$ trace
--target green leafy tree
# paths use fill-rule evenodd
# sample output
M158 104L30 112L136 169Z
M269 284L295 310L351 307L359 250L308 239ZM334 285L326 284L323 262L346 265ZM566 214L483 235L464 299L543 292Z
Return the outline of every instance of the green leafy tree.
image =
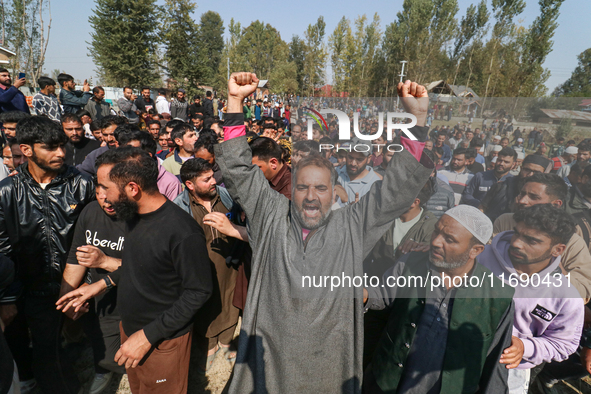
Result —
M543 68L543 64L548 54L552 51L553 43L552 39L558 25L556 21L559 15L559 10L564 0L539 0L540 10L540 15L534 20L525 37L523 48L521 55L521 62L515 82L518 87L518 96L524 96L529 97L542 95L546 93L545 83L550 75L549 71Z
M190 15L196 10L196 4L190 0L166 0L165 5L165 12L163 20L163 36L165 51L166 70L170 78L176 82L176 87L182 87L187 89L190 95L195 93L206 73L206 66L203 60L206 56L204 47L200 45L199 28Z
M245 64L242 54L238 52L237 47L242 35L242 28L240 22L234 22L234 18L231 18L228 28L229 37L226 41L222 52L221 59L216 76L214 84L219 92L226 92L227 88L227 83L229 75L232 71L244 70Z
M340 92L344 91L349 77L346 74L345 68L346 56L345 50L346 50L347 41L351 35L351 31L350 22L347 18L343 17L338 23L328 40L331 56L330 56L333 78L333 84L336 91Z
M493 27L492 36L488 44L489 48L490 61L487 80L484 93L485 101L488 96L491 80L497 81L501 78L499 71L500 70L499 63L503 61L504 57L502 52L503 44L508 37L515 33L516 26L513 20L517 16L522 13L525 8L525 0L492 0L492 8L495 20L495 23Z
M310 24L305 33L304 61L303 62L303 80L304 86L306 86L310 96L314 95L314 89L321 86L324 81L324 68L326 57L326 52L324 42L325 29L326 25L322 16L320 16L315 24Z
M235 50L241 55L242 59L239 59L239 65L257 74L259 79L269 79L271 71L276 62L287 59L289 51L287 44L282 40L278 31L269 24L265 24L257 20L251 23L248 27L244 29Z
M297 67L295 62L291 61L279 61L272 70L269 79L269 81L271 88L275 93L282 94L296 93L298 90L298 84L296 76Z
M460 69L460 65L464 63L464 68L469 70L466 86L469 86L469 82L472 72L472 58L474 54L475 45L473 45L467 50L467 46L472 42L479 40L483 37L486 32L486 26L489 18L489 14L487 8L485 0L483 0L476 6L471 4L468 8L466 14L461 20L457 36L454 44L454 48L450 59L452 63L457 63L456 69L454 75L453 82L454 86Z
M567 140L569 136L573 131L573 119L570 117L563 117L560 122L559 126L558 126L555 134L555 138L558 139L562 137L566 140Z
M156 0L96 0L95 8L89 19L92 28L90 45L89 49L103 83L113 86L126 86L139 87L143 85L155 85L161 83L158 61L157 50L160 41L158 35L158 23L160 19L160 13L156 5Z
M213 11L209 11L201 15L199 30L199 43L203 51L204 57L199 61L205 64L205 79L212 82L219 68L222 57L222 52L224 48L224 39L223 41L224 27L223 22L219 14Z
M381 77L373 82L374 87L370 90L378 94L385 88L386 94L392 93L400 71L400 61L405 60L409 62L407 70L407 77L420 83L425 84L442 77L450 66L448 57L445 50L447 44L455 39L458 28L458 23L455 17L459 9L457 0L405 0L401 11L397 13L397 19L386 27L382 47L379 53L381 58L376 61L377 67L375 74Z
M289 44L289 61L294 63L296 67L295 76L296 74L297 87L297 91L302 92L306 89L304 81L304 66L305 52L306 48L305 42L296 35L295 34Z
M565 82L555 89L554 95L559 96L582 97L591 97L591 48L587 49L577 56L578 60L578 64L577 66L569 78Z

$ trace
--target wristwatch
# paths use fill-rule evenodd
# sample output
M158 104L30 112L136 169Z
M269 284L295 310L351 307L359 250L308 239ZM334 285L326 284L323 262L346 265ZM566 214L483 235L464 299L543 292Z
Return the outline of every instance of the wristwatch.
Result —
M105 276L103 279L105 282L108 290L114 287L114 285L112 281L109 276Z

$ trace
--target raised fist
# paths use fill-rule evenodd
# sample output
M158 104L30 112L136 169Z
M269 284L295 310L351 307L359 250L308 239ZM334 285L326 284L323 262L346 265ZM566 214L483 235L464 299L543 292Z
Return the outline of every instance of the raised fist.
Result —
M428 110L429 101L427 89L423 86L409 80L404 83L400 82L397 87L398 91L398 95L401 99L405 111L417 116L417 126L424 126L426 122L426 118Z
M256 74L247 72L235 72L237 73L232 73L228 82L228 90L229 98L234 98L238 99L242 102L243 100L254 92L258 86L259 79L256 76Z

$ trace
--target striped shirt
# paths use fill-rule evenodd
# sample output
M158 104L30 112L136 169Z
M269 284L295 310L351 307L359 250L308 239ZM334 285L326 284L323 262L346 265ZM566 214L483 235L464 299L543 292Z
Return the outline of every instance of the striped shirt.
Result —
M474 175L465 167L464 167L463 171L459 172L454 171L448 166L443 169L437 172L443 175L448 179L450 185L454 192L455 204L456 206L459 205L461 199L462 193L467 185Z

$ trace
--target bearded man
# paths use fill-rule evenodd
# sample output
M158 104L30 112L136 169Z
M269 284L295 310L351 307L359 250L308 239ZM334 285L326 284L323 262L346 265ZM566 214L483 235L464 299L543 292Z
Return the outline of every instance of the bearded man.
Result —
M385 328L365 374L363 392L368 394L393 393L496 393L507 392L508 368L518 367L521 357L519 350L511 348L514 310L512 301L513 289L502 285L477 259L492 235L493 226L490 220L476 208L468 205L459 205L445 212L436 225L427 251L406 254L383 276L383 286L368 287L366 308L383 311Z
M432 161L421 153L425 144L403 138L401 143L406 149L394 155L387 168L382 183L377 183L356 203L335 211L330 211L335 199L336 172L332 163L321 157L313 156L303 159L293 168L292 201L272 190L262 171L252 163L252 154L246 139L242 106L242 101L256 90L259 79L252 73L235 73L230 76L228 106L224 122L224 142L215 146L216 161L224 173L224 181L232 197L244 210L249 223L249 242L253 250L252 268L233 378L229 388L229 393L335 393L361 393L363 338L363 312L362 287L345 285L331 292L329 288L309 287L307 279L330 276L363 276L363 261L378 240L399 216L406 211L430 176L433 166ZM424 87L408 81L399 85L399 93L407 110L417 117L417 126L410 131L421 140L425 139L428 129L424 127L427 114L428 96Z

